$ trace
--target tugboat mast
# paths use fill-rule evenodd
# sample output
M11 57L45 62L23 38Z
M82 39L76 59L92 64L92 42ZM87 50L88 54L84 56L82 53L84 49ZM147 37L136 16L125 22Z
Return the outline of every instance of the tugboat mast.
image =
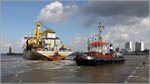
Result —
M100 21L99 23L99 27L98 25L99 31L98 40L101 41L103 41L102 32L102 31L104 28L104 27L101 23Z
M89 37L88 39L88 43L87 41L88 46L87 49L89 53L90 50L89 41Z

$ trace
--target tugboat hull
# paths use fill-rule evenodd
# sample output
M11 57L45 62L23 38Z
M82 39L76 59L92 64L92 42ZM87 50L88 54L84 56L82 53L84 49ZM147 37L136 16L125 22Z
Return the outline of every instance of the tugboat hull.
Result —
M124 63L125 59L115 59L111 60L105 59L97 60L99 59L91 60L86 60L88 59L84 60L86 59L82 60L77 59L75 60L78 66L82 65L89 66L97 65L108 64L113 64Z
M96 65L96 61L94 60L76 60L76 62L78 66L83 65L91 66Z
M122 57L116 57L109 59L111 58L99 58L95 57L82 54L78 55L74 58L74 59L79 67L81 65L91 66L95 65L108 64L112 64L123 63L125 63L123 62L127 60ZM90 58L91 58L91 59L90 60Z

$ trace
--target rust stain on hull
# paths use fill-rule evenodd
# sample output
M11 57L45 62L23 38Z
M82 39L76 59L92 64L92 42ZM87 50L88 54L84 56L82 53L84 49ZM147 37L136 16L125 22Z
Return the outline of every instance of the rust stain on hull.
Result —
M64 60L65 58L65 56L61 56L60 55L56 56L48 56L49 60L55 61Z

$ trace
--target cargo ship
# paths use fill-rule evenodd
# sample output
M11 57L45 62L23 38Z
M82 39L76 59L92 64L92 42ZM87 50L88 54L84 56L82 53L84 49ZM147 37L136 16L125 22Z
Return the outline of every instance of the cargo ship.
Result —
M70 50L72 49L69 49L67 45L64 45L60 39L61 38L56 37L55 32L53 29L47 27L43 24L41 22L37 22L36 24L36 28L34 32L35 34L34 36L30 36L24 37L25 41L24 46L23 57L27 59L34 60L48 60L55 61L64 60L69 54L74 53ZM46 27L44 28L48 28L45 31L41 32L41 26Z
M77 65L94 65L103 64L118 63L122 63L126 60L122 54L118 52L116 52L113 50L113 46L112 43L109 42L105 40L104 39L102 35L102 31L104 30L104 26L103 26L100 21L98 28L99 28L99 32L98 35L90 40L89 38L88 41L88 47L87 52L81 52L76 53L76 57L73 59L76 61Z

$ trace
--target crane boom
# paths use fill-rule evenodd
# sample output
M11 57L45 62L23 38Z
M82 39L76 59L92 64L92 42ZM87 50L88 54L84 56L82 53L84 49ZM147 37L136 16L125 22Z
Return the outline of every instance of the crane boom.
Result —
M41 23L39 22L37 22L36 25L35 36L36 34L36 45L39 45L41 36L40 27L41 27Z

